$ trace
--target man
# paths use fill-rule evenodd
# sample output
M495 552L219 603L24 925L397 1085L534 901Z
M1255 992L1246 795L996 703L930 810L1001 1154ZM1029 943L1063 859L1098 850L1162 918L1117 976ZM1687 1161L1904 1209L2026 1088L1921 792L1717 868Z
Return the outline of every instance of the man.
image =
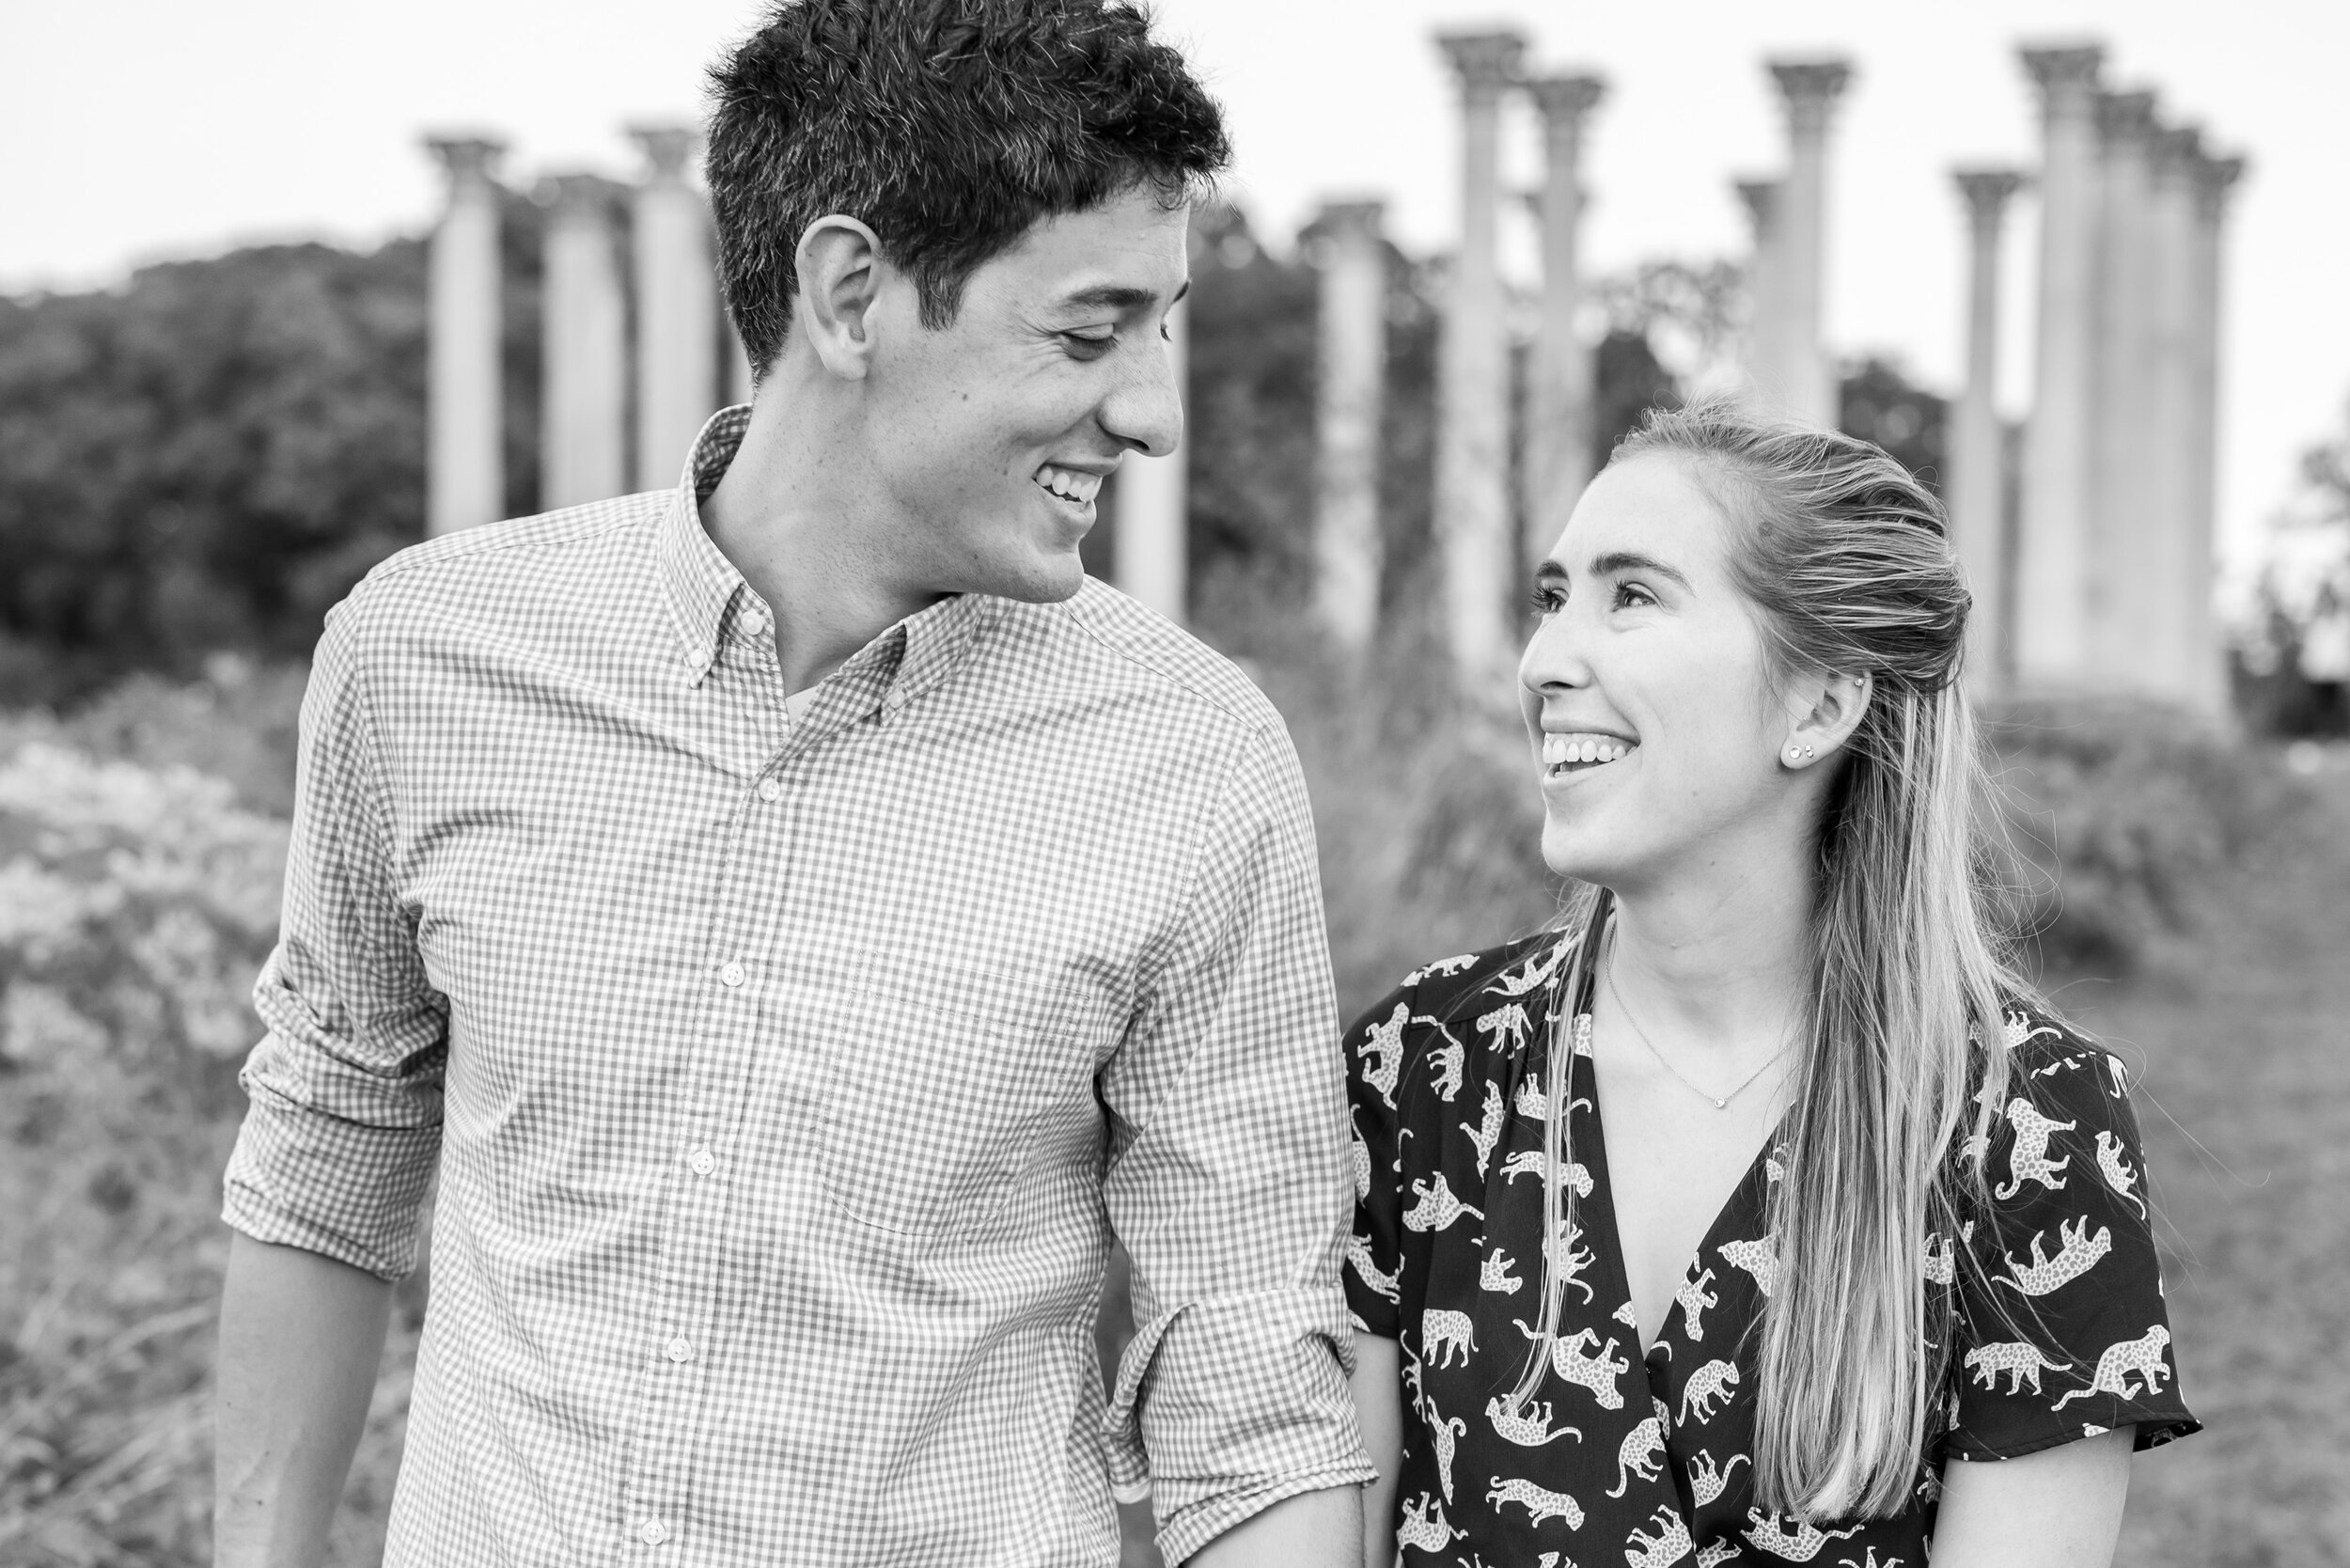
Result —
M728 305L762 378L754 407L713 417L677 488L437 540L380 567L330 619L312 676L282 938L256 993L268 1031L245 1073L254 1105L226 1181L233 1240L220 1351L218 1555L232 1565L315 1561L365 1413L394 1279L412 1266L420 1195L438 1165L432 1284L386 1559L393 1563L1111 1564L1119 1554L1111 1496L1151 1487L1170 1561L1337 1565L1359 1560L1357 1486L1368 1478L1345 1380L1343 1105L1308 824L1294 760L1277 715L1228 664L1081 573L1095 491L1126 451L1168 452L1181 426L1162 323L1183 287L1186 201L1228 156L1214 104L1118 0L807 0L782 5L720 70L708 164ZM1105 1402L1089 1333L1112 1226L1135 1257L1137 1334Z

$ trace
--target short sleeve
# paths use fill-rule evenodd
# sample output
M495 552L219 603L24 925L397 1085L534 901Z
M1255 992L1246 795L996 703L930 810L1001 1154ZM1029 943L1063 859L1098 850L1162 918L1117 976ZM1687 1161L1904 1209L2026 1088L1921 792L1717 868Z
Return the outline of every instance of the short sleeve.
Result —
M1973 1204L1968 1250L1979 1266L1963 1271L1948 1454L1976 1460L2013 1458L2130 1424L2143 1449L2200 1431L2182 1396L2148 1205L2146 1172L2124 1068L2118 1058L2045 1020L2011 1014L2010 1081L1991 1117L1983 1172L1990 1204Z
M1353 1231L1347 1242L1342 1279L1350 1310L1363 1331L1384 1338L1399 1338L1402 1330L1399 1287L1402 1203L1400 1120L1397 1100L1413 1007L1409 980L1364 1013L1344 1033L1350 1120L1350 1164L1356 1200Z

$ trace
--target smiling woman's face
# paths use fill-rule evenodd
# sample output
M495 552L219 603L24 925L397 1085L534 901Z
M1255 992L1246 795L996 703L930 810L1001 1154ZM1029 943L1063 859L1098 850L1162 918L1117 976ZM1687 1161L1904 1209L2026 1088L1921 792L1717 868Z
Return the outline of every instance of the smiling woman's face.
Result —
M1690 865L1727 870L1746 842L1792 831L1796 800L1779 756L1796 713L1772 686L1756 610L1730 576L1731 525L1678 457L1652 454L1611 465L1590 485L1538 576L1543 612L1521 662L1521 701L1541 775L1545 808L1543 855L1555 871L1624 891Z

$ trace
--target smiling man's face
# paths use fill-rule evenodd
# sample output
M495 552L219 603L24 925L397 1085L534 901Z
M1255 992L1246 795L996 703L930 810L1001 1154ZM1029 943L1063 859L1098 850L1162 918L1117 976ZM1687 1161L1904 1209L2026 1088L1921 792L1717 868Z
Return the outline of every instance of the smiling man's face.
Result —
M955 321L938 331L917 326L914 286L901 276L885 287L873 307L893 319L873 367L867 407L865 461L905 528L897 573L917 594L980 592L1040 603L1071 596L1083 580L1078 543L1095 521L1098 489L1128 450L1161 456L1175 449L1182 429L1182 407L1164 329L1167 312L1186 286L1186 210L1169 210L1147 185L1100 207L1050 218L969 276Z

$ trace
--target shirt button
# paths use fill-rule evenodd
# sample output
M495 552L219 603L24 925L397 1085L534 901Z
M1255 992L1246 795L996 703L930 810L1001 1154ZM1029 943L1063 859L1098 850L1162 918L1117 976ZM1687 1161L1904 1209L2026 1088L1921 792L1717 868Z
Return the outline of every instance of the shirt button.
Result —
M669 1359L677 1363L682 1363L691 1359L693 1353L689 1341L682 1335L669 1341L665 1350Z
M689 1168L697 1176L708 1176L713 1172L717 1163L713 1152L706 1148L695 1148L688 1156Z
M769 624L767 617L763 611L754 608L749 610L742 617L740 624L745 635L754 638L761 636L766 633Z
M666 1527L661 1520L646 1520L639 1528L639 1538L648 1545L658 1546L666 1540L668 1533Z
M763 802L772 803L779 799L783 792L783 786L778 779L771 776L761 779L757 788L758 794Z
M721 969L719 977L724 984L728 987L739 987L744 984L746 978L746 972L744 965L739 962L729 962Z

